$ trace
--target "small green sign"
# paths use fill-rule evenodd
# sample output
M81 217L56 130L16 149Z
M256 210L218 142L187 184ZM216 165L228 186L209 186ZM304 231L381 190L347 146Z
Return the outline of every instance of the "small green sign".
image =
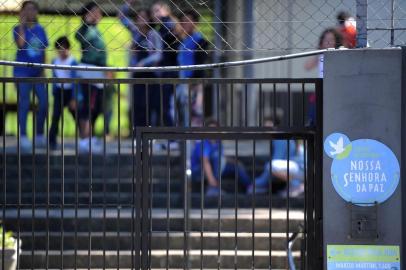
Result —
M346 269L351 269L364 270L373 269L380 270L378 269L387 270L400 270L400 251L399 246L385 246L363 245L327 245L327 270Z

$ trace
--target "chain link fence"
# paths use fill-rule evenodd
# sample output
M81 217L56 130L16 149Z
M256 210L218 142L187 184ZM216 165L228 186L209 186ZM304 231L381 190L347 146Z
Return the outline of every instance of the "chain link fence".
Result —
M238 0L234 1L206 0L167 0L174 15L181 17L186 10L195 10L200 16L199 29L203 34L209 45L206 51L214 56L222 56L229 60L254 53L258 56L268 55L272 53L294 52L314 49L317 45L320 34L325 28L337 26L336 16L341 11L346 11L356 19L356 0L294 0L290 1L278 0ZM369 0L367 25L368 29L368 43L370 47L379 48L404 44L406 40L406 1L392 0ZM74 36L80 25L81 10L88 1L80 0L65 1L49 0L37 0L41 11L39 18L39 22L45 29L51 44L60 36L65 35L72 39L74 53L79 56L79 47L75 41ZM96 2L102 11L103 19L98 26L107 45L110 66L126 65L124 58L129 49L131 37L116 16L124 1L110 0L97 0ZM0 0L0 59L14 59L16 47L12 34L13 29L18 23L18 14L22 1L16 0ZM136 10L142 7L150 7L154 1L132 0L131 9ZM49 60L52 55L53 47L49 46Z

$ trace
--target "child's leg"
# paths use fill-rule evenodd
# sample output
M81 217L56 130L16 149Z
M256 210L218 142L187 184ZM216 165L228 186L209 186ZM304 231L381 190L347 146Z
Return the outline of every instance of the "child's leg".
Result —
M256 187L265 187L269 186L269 181L271 181L270 176L271 178L270 169L270 162L267 162L264 167L262 174L255 179L255 183Z
M62 91L61 89L57 89L54 93L53 95L54 99L53 109L52 120L50 129L49 134L49 140L51 145L56 143L56 139L58 131L58 127L60 116L62 111L61 104Z
M19 101L18 108L18 119L20 127L20 132L21 136L26 136L27 117L28 115L30 103L30 93L32 88L32 84L26 83L19 83L15 86L17 87Z
M237 164L233 162L226 162L226 164L223 169L222 174L223 177L230 176L234 176L237 169L238 179L239 183L241 183L244 187L248 187L251 183L251 179L250 177L243 166L237 163Z
M34 87L35 92L38 98L39 110L38 108L37 115L37 135L43 135L44 133L44 126L47 114L48 106L47 90L46 89L45 84L36 84Z

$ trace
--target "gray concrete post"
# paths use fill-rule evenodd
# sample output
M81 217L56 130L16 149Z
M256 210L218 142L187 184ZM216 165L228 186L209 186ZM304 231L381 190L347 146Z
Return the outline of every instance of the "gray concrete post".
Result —
M340 269L399 269L396 260L403 264L405 260L402 243L402 193L402 181L404 176L406 147L405 97L406 93L405 76L405 58L401 56L403 51L398 49L376 50L351 50L325 53L323 97L323 139L324 143L323 162L323 231L324 269L336 269L332 265L340 266ZM344 141L343 156L330 157L334 152L327 150L332 144L337 148L340 139L329 141L329 135L335 133L344 134L349 138L350 144ZM378 184L379 190L371 192L372 204L359 204L364 195L363 185L368 188L370 184ZM382 201L373 197L388 193L386 184L394 179L398 179L398 184L387 188L393 188L393 193L389 192L388 198ZM368 170L364 166L362 170L354 165L358 161L363 162L380 161L379 166ZM356 186L356 191L351 194L343 187L347 184ZM380 144L384 145L394 154L392 159L387 156L387 149ZM368 178L370 172L378 174L379 178ZM340 178L341 173L355 173L350 179L348 174ZM401 169L396 176L396 159ZM379 268L358 268L362 266L370 267L374 264ZM391 172L381 178L383 172ZM370 150L378 145L382 148ZM362 176L357 181L357 173ZM366 178L362 178L365 172Z

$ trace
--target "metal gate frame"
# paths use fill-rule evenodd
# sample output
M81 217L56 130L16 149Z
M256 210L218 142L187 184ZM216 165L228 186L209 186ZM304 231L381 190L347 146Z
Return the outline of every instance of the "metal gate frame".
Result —
M150 269L150 252L149 239L151 219L150 214L151 207L150 202L150 191L149 184L150 162L151 140L201 140L205 139L222 140L244 140L303 139L309 143L306 175L307 181L305 184L305 202L304 229L305 247L301 249L302 262L301 269L322 269L323 258L322 243L322 207L321 152L321 134L312 128L287 128L278 130L260 127L260 128L227 128L222 127L218 128L210 127L196 128L145 127L137 129L136 144L136 173L136 204L135 209L136 214L135 235L135 269ZM289 213L289 202L286 208ZM187 255L186 250L184 246L184 254ZM181 147L184 156L185 150ZM288 224L288 231L289 233L289 221ZM287 201L289 201L289 195Z

